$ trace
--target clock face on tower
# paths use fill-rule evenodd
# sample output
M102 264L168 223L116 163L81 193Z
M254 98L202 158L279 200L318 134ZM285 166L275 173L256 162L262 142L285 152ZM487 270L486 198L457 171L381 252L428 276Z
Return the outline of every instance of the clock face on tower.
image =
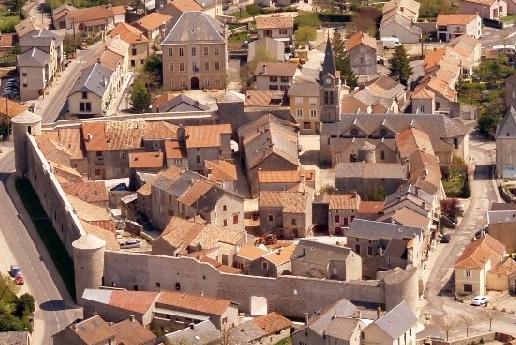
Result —
M329 85L331 84L331 79L329 78L328 77L325 81L326 84Z

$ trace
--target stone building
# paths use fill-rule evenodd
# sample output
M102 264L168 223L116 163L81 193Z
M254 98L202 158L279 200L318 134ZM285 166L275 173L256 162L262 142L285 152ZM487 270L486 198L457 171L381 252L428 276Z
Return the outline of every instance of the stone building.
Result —
M505 104L508 109L512 106L516 106L516 74L513 74L513 75L506 79L505 82Z
M469 35L470 37L478 39L482 34L482 22L481 17L477 14L440 14L437 18L437 34L439 39L444 42L447 42L462 35Z
M251 275L267 277L278 277L285 274L287 275L291 275L291 258L296 247L293 243L284 247L277 249L250 262L248 269L248 274Z
M297 70L297 64L286 62L285 63L277 62L258 62L253 76L254 78L254 86L257 90L288 91Z
M377 46L376 39L363 32L357 32L346 41L346 48L349 53L351 68L356 75L377 75Z
M512 179L516 178L516 105L512 105L509 110L498 126L496 134L496 170L498 178L505 179Z
M141 31L136 28L125 23L118 23L115 28L115 29L110 32L110 36L113 38L117 36L129 45L128 49L129 49L128 53L129 65L130 69L134 70L137 68L143 67L145 61L149 54L149 40Z
M286 42L284 43L289 44L292 38L293 34L294 24L293 17L288 16L278 15L278 16L256 17L256 25L257 35L258 39L265 38L272 38L276 40Z
M69 30L72 29L79 33L97 33L101 31L107 31L112 29L117 24L121 22L125 22L125 18L126 10L124 6L113 6L110 4L105 5L95 6L94 7L66 10L64 16L64 28Z
M422 30L419 26L415 25L418 19L420 6L419 2L412 0L391 0L384 4L382 11L382 17L379 30L380 32L380 37L394 37L398 38L400 43L404 44L409 43L418 43L422 34Z
M481 18L492 19L496 20L502 17L507 15L507 2L504 0L485 0L487 1L479 0L459 0L459 13L478 14Z
M173 90L224 89L227 81L227 64L228 58L227 51L226 30L225 25L212 17L202 12L184 12L174 24L161 44L163 55L163 84L166 89Z
M296 276L300 276L323 279L329 279L345 281L359 280L362 279L362 258L357 254L353 252L350 248L311 240L301 240L297 245L295 250L291 258L292 274Z

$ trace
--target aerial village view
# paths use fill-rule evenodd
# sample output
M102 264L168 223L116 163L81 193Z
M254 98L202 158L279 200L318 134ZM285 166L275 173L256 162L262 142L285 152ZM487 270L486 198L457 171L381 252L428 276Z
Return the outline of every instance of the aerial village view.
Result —
M516 0L0 0L0 345L516 345Z

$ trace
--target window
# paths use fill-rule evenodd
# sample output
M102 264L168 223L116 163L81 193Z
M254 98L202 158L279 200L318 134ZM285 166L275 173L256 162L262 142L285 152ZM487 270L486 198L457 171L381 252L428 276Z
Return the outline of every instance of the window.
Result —
M174 71L174 64L172 63L170 63L169 67L169 71L172 72Z
M268 262L264 261L263 263L262 261L262 270L268 270Z
M22 76L26 77L24 76L27 76L27 74L28 73L24 72L23 71Z
M196 163L199 164L201 163L201 159L200 155L197 155L196 158Z
M185 66L183 62L181 62L179 67L180 71L180 72L184 72L185 70Z
M214 47L214 55L219 55L219 51L218 47Z
M287 29L279 29L279 34L282 35L287 35Z
M339 215L335 215L335 217L334 218L336 223L339 223L340 221L340 216Z
M297 109L296 112L297 117L303 117L303 109Z
M223 222L223 226L227 226L228 224L228 223L227 219L224 219Z
M464 273L465 277L471 277L471 270L465 270Z
M131 67L135 67L135 60L130 60L130 65Z
M96 151L96 157L102 157L102 151Z
M91 103L87 102L80 102L79 107L80 107L80 111L82 112L86 111L84 112L90 112L91 110Z
M196 56L196 47L192 47L191 50L191 56Z
M454 148L457 149L459 148L459 143L458 138L454 138Z
M288 83L289 81L289 77L282 76L280 79L282 83Z
M360 251L361 249L359 244L355 244L355 253L360 254Z
M306 121L304 122L303 123L303 127L306 131L307 130L311 129L311 123Z
M203 46L203 53L205 56L209 55L209 49L206 45L204 48Z
M121 159L126 159L126 155L127 156L125 152L121 152L120 155Z
M142 65L144 64L144 60L142 58L140 61L141 66Z
M272 215L268 215L268 220L269 222L273 222L274 220L274 216Z
M361 65L362 64L366 63L365 62L365 57L363 54L360 58Z
M281 85L280 88L281 91L288 91L289 86L287 85Z
M223 211L227 211L227 205L223 205Z
M310 97L309 100L309 105L314 106L316 106L318 102L318 98L316 97Z
M278 85L270 85L269 88L270 90L274 91L278 90Z
M368 246L367 251L367 255L372 256L373 256L373 247Z
M138 284L135 284L134 287L134 291L138 291L139 289L139 288Z
M217 72L219 70L220 66L218 61L217 60L214 64L214 68Z
M172 48L168 48L169 56L172 56L173 54L173 49Z
M238 224L239 220L239 218L238 214L234 214L236 215L233 215L233 224Z
M158 282L156 282L156 288L159 289L160 289L160 283Z
M291 221L291 225L296 225L296 223L297 223L295 218L292 218Z
M270 82L277 82L277 76L270 76Z
M420 112L424 113L425 111L425 105L420 105Z
M137 49L136 48L132 48L132 52L131 52L133 56L136 55L137 55Z
M205 71L209 71L209 62L206 61L204 64L204 69Z
M180 56L184 56L184 48L180 47L182 48L179 48L179 54Z
M295 104L298 105L303 105L303 97L295 97Z
M382 151L380 151L380 160L385 160L385 153L382 149Z
M28 85L25 81L22 85L22 87L26 88Z
M82 92L81 95L82 100L83 99L87 99L88 97L88 93L86 92Z
M312 118L316 118L317 116L317 110L315 109L310 109L310 115Z
M180 283L178 282L176 282L175 285L175 289L176 291L180 291L181 289Z

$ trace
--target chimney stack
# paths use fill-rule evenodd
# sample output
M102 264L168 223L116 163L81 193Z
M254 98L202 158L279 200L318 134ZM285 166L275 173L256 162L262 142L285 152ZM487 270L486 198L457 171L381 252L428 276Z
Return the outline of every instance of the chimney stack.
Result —
M132 322L136 321L135 320L135 316L133 315L129 315L129 320Z
M382 311L380 306L378 306L377 309L377 319L380 318L381 314Z
M262 67L262 74L266 74L267 71L266 64L263 64Z
M308 313L305 312L304 315L305 313L305 324L308 325L308 321L309 317L308 318Z

